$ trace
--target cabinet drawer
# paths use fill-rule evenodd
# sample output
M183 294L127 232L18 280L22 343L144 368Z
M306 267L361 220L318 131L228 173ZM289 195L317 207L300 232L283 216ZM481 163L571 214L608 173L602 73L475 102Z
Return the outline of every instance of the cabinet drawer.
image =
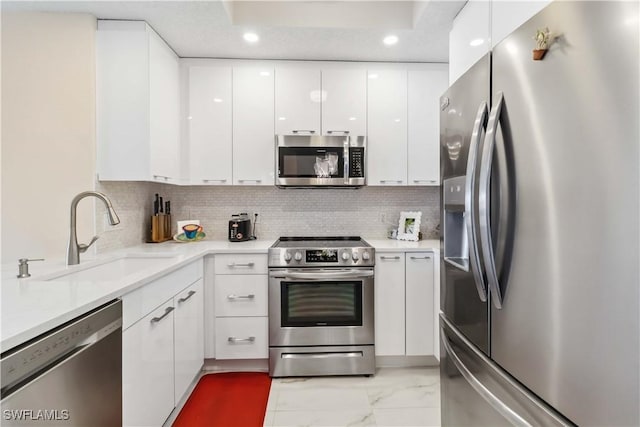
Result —
M215 256L215 274L267 274L267 254L221 254Z
M268 317L227 317L225 318L216 318L216 359L263 359L268 357Z
M215 279L215 309L216 316L222 317L237 316L267 316L267 295L268 275L217 275Z

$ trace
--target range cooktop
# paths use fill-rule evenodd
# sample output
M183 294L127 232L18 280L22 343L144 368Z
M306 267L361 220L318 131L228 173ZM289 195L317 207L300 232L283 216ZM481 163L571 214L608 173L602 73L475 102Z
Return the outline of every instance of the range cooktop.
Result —
M359 236L314 236L312 237L280 237L269 249L269 267L335 267L356 266L369 267L375 264L375 249Z

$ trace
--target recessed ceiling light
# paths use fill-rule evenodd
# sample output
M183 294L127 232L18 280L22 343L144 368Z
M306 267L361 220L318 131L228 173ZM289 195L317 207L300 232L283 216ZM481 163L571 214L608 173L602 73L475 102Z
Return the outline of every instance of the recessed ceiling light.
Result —
M383 43L388 46L395 45L398 41L398 37L394 35L388 35L383 39Z
M376 79L378 78L378 74L373 73L371 74L370 75L369 73L368 78L372 79Z
M355 121L356 119L356 117L349 117L349 119L347 120L351 121Z
M219 98L215 98L212 100L216 103L220 103L224 101L223 100Z
M286 117L279 117L278 120L281 121L285 121L286 119Z
M482 45L484 43L484 39L478 38L480 39L475 39L470 42L470 46L474 47Z
M258 74L261 76L270 76L270 72L266 71L262 71Z
M259 37L257 34L248 32L243 35L244 40L250 43L254 43L258 41L259 41Z

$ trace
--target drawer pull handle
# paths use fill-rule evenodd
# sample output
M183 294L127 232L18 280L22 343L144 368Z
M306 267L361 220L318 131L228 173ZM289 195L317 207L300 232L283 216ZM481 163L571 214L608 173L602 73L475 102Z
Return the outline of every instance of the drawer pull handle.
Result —
M259 184L263 181L260 179L237 179L238 183L242 184L248 182L256 182L254 183Z
M381 256L380 259L383 260L400 260L400 256Z
M251 336L247 338L240 338L232 337L228 337L228 342L231 343L239 343L246 342L251 343L255 342L255 337L253 336Z
M153 178L156 180L162 180L167 181L171 179L171 177L162 175L153 175Z
M294 134L303 133L315 134L315 130L292 130L293 135Z
M186 301L191 298L195 293L196 295L196 291L191 290L186 297L181 298L177 301L180 303L182 303Z
M227 179L202 179L202 181L206 183L209 182L215 182L226 183L227 181Z
M231 294L227 296L227 299L231 300L246 299L252 300L256 297L255 296L254 294L243 295L239 295Z
M328 134L330 135L334 133L339 133L348 134L351 132L347 130L328 130L327 133Z
M436 180L413 180L414 183L419 183L423 182L430 183L435 183L438 181Z
M403 182L403 180L380 180L380 182L381 184L392 183L402 184Z
M427 259L431 259L431 256L427 256L419 257L411 256L410 259L414 260Z
M244 263L237 263L233 262L229 264L226 265L230 268L241 267L247 267L251 268L254 267L255 263L254 262Z
M161 316L159 317L155 317L151 319L151 323L156 323L162 320L163 319L176 308L172 307L168 307L165 309L165 313Z

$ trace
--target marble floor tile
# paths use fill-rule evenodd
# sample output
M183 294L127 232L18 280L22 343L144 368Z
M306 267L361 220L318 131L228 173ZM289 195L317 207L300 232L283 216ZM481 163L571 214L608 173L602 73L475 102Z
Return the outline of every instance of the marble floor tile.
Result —
M440 426L440 408L404 408L400 409L373 409L377 425L378 426L392 427L401 426Z
M369 409L362 409L360 410L343 410L309 411L276 411L273 426L276 427L288 427L292 426L307 427L352 426L377 426L373 412Z
M264 425L270 427L307 426L316 427L379 426L440 426L440 393L439 368L386 368L378 369L374 377L351 376L273 379Z

